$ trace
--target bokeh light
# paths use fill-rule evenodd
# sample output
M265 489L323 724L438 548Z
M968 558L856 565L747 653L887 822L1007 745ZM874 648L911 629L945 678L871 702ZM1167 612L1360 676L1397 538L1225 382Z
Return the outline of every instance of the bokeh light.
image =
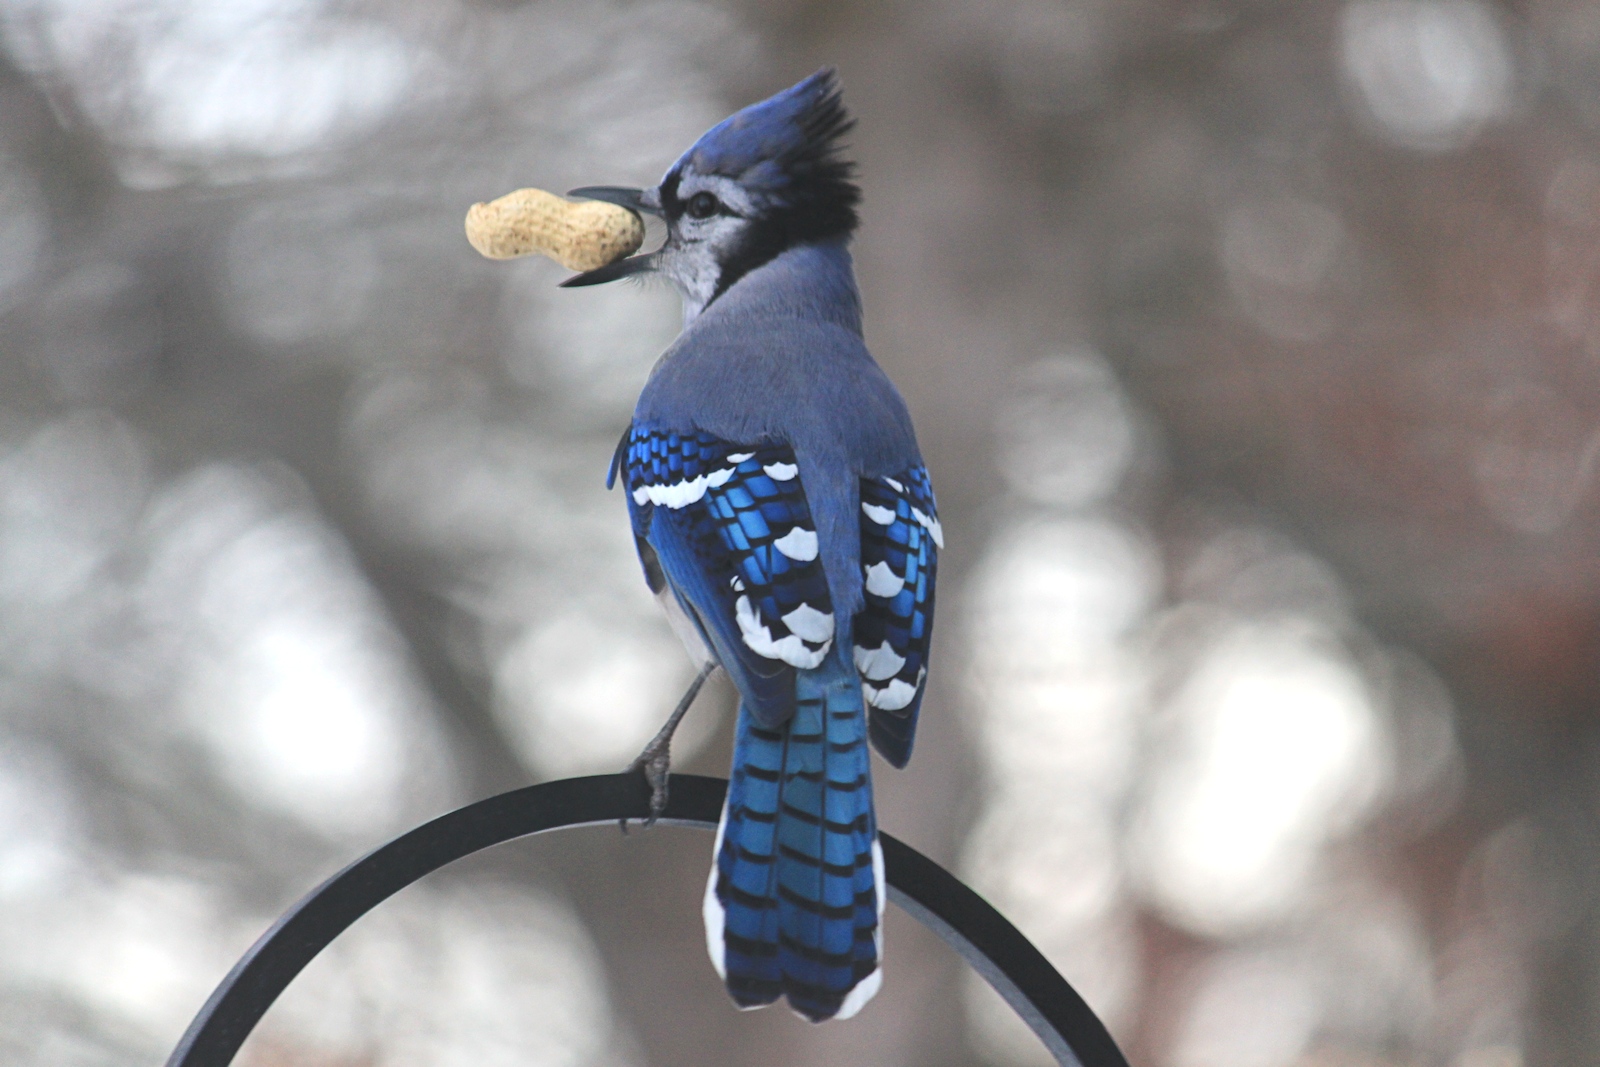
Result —
M1149 894L1175 924L1208 935L1243 933L1292 909L1303 897L1317 857L1328 838L1357 825L1378 798L1390 767L1383 727L1359 676L1314 628L1289 618L1251 625L1209 619L1209 643L1160 714L1164 764L1148 783L1133 841Z
M1475 0L1354 0L1344 10L1342 23L1344 67L1379 130L1402 145L1430 150L1458 147L1477 133L1485 123L1500 117L1510 108L1514 85L1510 50L1493 7Z

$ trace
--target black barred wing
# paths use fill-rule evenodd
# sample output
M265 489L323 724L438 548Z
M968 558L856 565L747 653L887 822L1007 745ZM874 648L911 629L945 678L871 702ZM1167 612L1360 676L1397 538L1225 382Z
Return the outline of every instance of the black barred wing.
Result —
M746 697L758 722L772 725L786 720L794 708L793 670L820 667L832 646L835 626L831 600L819 556L818 540L791 448L785 445L734 445L705 434L683 434L636 425L620 453L636 533L647 542L676 595L688 603L702 631Z
M854 618L854 659L862 680L864 697L869 711L871 741L885 759L902 768L910 757L927 671L934 611L937 552L943 540L930 481L924 468L918 467L894 477L862 479L862 565L865 584L865 608Z

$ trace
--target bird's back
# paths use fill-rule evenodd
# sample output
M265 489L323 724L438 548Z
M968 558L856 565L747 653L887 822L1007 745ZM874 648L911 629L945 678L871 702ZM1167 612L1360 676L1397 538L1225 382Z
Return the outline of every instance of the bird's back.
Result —
M638 401L635 420L682 430L702 430L732 441L771 441L841 458L860 476L898 472L920 460L909 414L897 390L869 354L862 337L861 312L849 254L842 241L796 247L746 276L691 323L657 363Z

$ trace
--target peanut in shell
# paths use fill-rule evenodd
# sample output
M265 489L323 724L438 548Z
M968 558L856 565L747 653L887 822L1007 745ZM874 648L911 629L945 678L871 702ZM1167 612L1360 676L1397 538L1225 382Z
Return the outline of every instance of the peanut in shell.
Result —
M475 203L466 214L465 228L468 241L486 258L505 260L537 253L549 257L572 271L588 271L603 267L637 251L644 239L644 224L634 212L620 206L600 201L570 202L540 189L521 189L487 203Z

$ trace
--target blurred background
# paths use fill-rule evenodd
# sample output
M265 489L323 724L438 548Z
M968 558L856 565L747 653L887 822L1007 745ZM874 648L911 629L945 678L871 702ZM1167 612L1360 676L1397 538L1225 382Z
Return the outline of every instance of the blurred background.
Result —
M650 184L705 126L830 61L842 68L866 202L856 250L872 347L913 408L948 532L933 677L916 761L877 773L882 826L958 871L1008 913L1099 1010L1138 1067L1512 1067L1593 1062L1600 1040L1600 732L1596 466L1600 459L1600 7L1587 0L763 0L0 0L0 1060L17 1067L158 1065L227 967L286 905L352 857L438 811L532 781L620 769L669 711L690 671L644 588L605 468L647 369L679 327L676 296L659 286L562 291L553 263L482 261L461 236L465 207L525 185ZM891 911L885 991L857 1021L813 1028L782 1011L735 1013L705 959L698 906L712 841L696 831L596 829L506 845L406 890L317 959L245 1048L246 1067L1046 1064L1042 1048L939 942ZM725 684L704 699L675 748L678 770L725 774L732 699Z

